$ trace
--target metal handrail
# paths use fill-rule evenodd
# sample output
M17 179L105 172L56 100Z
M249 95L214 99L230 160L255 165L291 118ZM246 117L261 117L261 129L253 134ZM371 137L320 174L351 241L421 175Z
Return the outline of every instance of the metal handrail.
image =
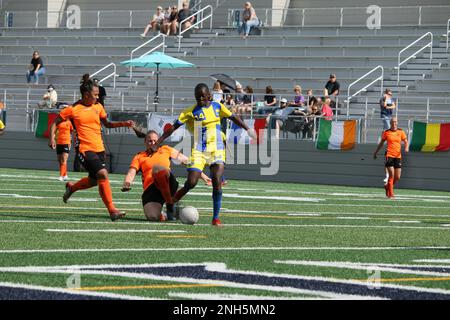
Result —
M115 63L111 63L97 71L90 76L90 78L91 78L108 68L112 66L113 68L113 72L105 77L99 80L99 83L101 83L106 80L112 77L113 77L113 87L115 91L116 85L116 77L119 75L115 72L117 71L117 67Z
M178 53L181 49L181 40L183 37L182 35L186 32L200 24L201 24L208 19L210 19L210 30L212 30L212 22L213 12L214 10L212 6L208 5L195 13L186 18L179 23L179 27L178 44ZM182 24L191 19L195 16L199 15L200 13L202 17L202 18L188 28L182 30ZM208 9L210 10L210 14L205 17L204 16L204 12Z
M347 101L346 99L347 105L347 117L349 117L349 112L350 102L351 98L352 98L359 94L359 93L367 91L367 88L375 83L380 80L381 82L381 94L383 91L384 74L384 70L383 66L379 65L373 69L359 78L353 82L348 86L347 95ZM364 79L369 75L376 71L381 69L381 75L369 84L364 87L355 93L351 95L350 94L350 90L352 86L353 86L360 81Z
M401 65L402 65L408 61L413 58L416 58L416 55L425 49L425 48L430 47L430 65L432 62L432 53L433 39L433 35L431 32L427 32L427 33L423 35L419 38L407 46L399 52L398 57L397 74L397 84L399 84L400 80L400 71ZM417 51L409 56L409 57L402 61L400 60L401 58L401 54L421 40L429 35L430 37L430 42L423 46Z
M298 25L305 26L305 16L308 11L322 11L327 10L332 11L336 11L338 16L337 23L319 25L315 24L312 26L337 26L341 27L345 25L344 21L347 13L349 17L354 14L354 10L361 10L365 15L367 7L329 7L325 8L290 8L286 9L280 8L258 8L257 11L266 13L265 21L267 22L269 12L277 12L281 11L283 15L285 11L290 12L297 12L300 20ZM391 11L397 9L413 9L417 10L417 16L414 17L415 20L414 25L421 26L423 23L423 15L424 17L423 9L434 9L445 8L450 10L450 6L446 5L432 5L428 6L396 6L380 7L384 11ZM242 8L230 8L228 11L228 25L229 27L233 26L234 11L242 11ZM361 25L355 25L353 22L347 26L366 26L366 21L365 18ZM396 25L403 25L401 24L393 24Z
M130 56L130 60L132 60L135 52L146 46L150 43L162 37L162 42L158 45L154 47L150 50L139 56L141 57L145 55L149 54L155 51L160 48L162 48L162 51L164 54L166 45L165 44L166 35L162 33L159 33L158 35L147 41L131 51ZM134 67L130 66L130 81L132 80L133 68Z
M446 52L448 52L449 47L449 43L450 27L450 17L447 22L446 40Z

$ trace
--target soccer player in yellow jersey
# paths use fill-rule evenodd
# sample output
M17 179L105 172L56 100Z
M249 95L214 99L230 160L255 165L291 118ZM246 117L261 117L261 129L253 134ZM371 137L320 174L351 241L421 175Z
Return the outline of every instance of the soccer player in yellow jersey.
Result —
M178 120L174 123L172 127L165 131L153 147L155 152L162 142L181 126L185 124L193 136L194 140L190 160L187 167L188 173L187 181L182 188L178 190L173 199L174 203L178 201L191 189L195 187L205 166L208 165L210 168L213 187L213 216L212 225L221 226L222 224L219 218L222 196L221 182L224 169L226 149L222 138L220 121L223 117L229 119L247 131L249 136L256 139L256 134L253 129L249 129L247 125L237 116L231 113L223 104L212 101L211 94L207 85L202 83L195 86L195 94L196 104L187 108L179 115Z
M6 128L3 122L2 121L1 119L0 122L0 135L1 135L5 132L5 128Z

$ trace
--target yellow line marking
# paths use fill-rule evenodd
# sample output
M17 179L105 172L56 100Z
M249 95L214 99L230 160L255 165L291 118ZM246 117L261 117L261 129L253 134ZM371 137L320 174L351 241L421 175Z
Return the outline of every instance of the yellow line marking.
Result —
M156 237L159 238L207 238L207 236L206 236L198 235L200 236L194 235L160 235Z
M435 277L427 278L423 277L425 278L390 278L374 279L370 279L371 284L372 283L381 282L398 282L427 281L449 281L450 277ZM367 282L367 279L353 279L354 281Z
M224 285L206 284L173 284L171 285L148 285L126 286L109 286L89 287L85 287L70 289L77 291L98 291L109 290L107 291L115 290L119 290L142 289L165 289L182 288L186 288L209 287L221 287Z

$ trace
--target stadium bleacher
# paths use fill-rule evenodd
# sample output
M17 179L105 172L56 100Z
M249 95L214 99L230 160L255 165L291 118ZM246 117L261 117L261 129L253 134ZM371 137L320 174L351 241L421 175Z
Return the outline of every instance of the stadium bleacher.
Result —
M192 92L193 85L199 82L213 83L209 75L215 73L227 73L243 84L253 86L256 99L262 99L265 86L272 85L276 94L289 97L295 84L300 84L304 90L311 87L316 95L320 95L330 72L335 73L341 85L341 107L346 107L345 98L348 85L378 65L384 66L384 86L392 89L399 102L398 114L401 118L400 126L406 126L410 116L425 116L424 110L429 110L427 115L438 119L448 111L448 97L446 90L450 84L449 54L446 50L445 36L446 26L445 21L425 24L392 25L392 20L378 30L370 30L363 26L301 26L287 19L284 26L263 26L261 35L242 40L229 22L231 9L241 7L241 1L202 1L202 7L210 4L217 8L213 20L214 28L209 30L209 22L205 23L204 27L184 37L179 52L176 37L167 37L165 53L195 63L196 69L163 70L159 80L161 103L158 111L169 112L177 111L193 101ZM77 95L77 87L81 73L92 73L112 62L118 64L118 75L115 90L111 80L104 83L108 96L106 107L110 110L153 110L153 95L156 77L152 69L134 68L131 82L128 69L120 66L120 62L130 58L130 52L145 41L139 35L146 22L133 21L133 26L127 28L110 26L107 18L103 20L108 27L91 27L78 30L68 30L64 28L22 27L18 25L3 30L0 40L0 92L8 108L8 120L10 130L22 130L26 128L25 112L36 105L48 84L56 85L60 101L71 102ZM378 83L369 88L366 92L352 99L350 106L350 115L360 116L367 114L367 141L376 141L380 125L378 107L381 88ZM424 50L402 66L398 85L396 66L399 51L427 32L434 34L432 62L428 50ZM35 48L40 51L48 70L38 85L27 86L25 80L25 69ZM149 7L148 2L133 1L129 9ZM358 84L360 88L377 78L375 74ZM87 2L81 2L80 8L92 9ZM115 1L112 8L116 10L124 9ZM164 6L171 1L158 1ZM411 53L421 46L413 46ZM450 17L450 7L446 7L447 12Z

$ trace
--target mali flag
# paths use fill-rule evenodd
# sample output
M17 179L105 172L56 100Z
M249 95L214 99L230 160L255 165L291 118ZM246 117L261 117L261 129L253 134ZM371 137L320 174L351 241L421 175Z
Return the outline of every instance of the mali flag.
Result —
M450 123L438 123L434 124L419 122L414 121L412 139L410 145L410 150L413 151L431 152L440 151L448 151L450 148Z
M58 115L58 113L51 113L44 111L39 110L37 114L37 119L36 123L35 136L38 137L42 137L47 138L49 137L50 127Z

